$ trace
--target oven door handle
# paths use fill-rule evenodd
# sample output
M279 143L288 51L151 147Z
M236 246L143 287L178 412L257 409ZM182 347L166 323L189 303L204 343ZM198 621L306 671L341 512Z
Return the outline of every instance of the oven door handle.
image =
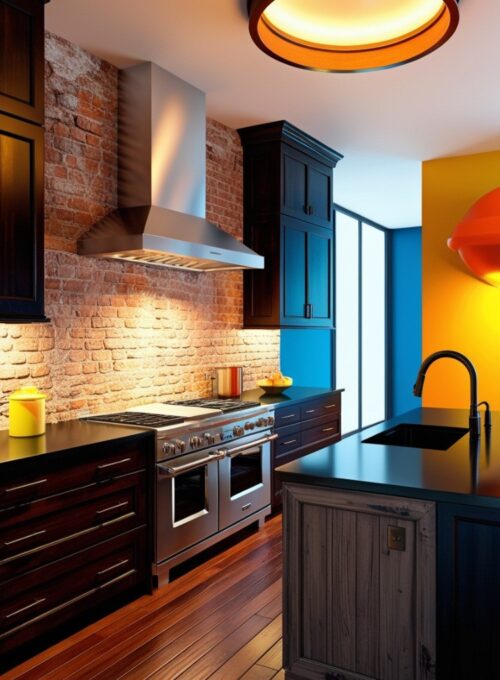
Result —
M165 478L173 478L180 474L194 470L224 458L224 454L218 451L200 459L183 465L175 466L158 464L157 466L160 475Z
M228 449L222 449L218 452L224 455L222 456L232 458L239 455L250 455L255 452L255 448L267 443L275 440L278 438L278 434L274 434L276 433L270 435L236 447Z

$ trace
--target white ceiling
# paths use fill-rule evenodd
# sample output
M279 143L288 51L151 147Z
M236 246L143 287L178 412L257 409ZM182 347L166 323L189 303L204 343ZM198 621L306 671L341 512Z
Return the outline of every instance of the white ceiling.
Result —
M418 61L394 69L362 74L329 74L309 72L282 64L261 53L251 41L247 27L246 0L52 0L46 7L46 28L120 67L151 60L206 92L208 115L234 128L284 118L345 155L335 172L335 201L384 225L393 227L414 226L421 223L421 160L500 149L500 0L460 0L460 24L453 38L439 50Z

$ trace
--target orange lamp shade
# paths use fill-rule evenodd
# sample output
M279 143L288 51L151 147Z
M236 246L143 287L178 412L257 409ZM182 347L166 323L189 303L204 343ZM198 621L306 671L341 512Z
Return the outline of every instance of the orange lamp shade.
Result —
M448 240L448 248L458 252L465 265L477 276L492 285L500 287L500 187L498 187L481 197L469 210L461 221L457 225L452 235Z

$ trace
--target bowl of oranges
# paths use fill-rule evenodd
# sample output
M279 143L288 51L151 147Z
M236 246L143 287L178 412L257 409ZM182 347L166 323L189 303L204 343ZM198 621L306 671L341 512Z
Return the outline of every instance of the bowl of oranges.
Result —
M282 393L292 385L293 381L291 377L284 376L281 371L277 371L269 377L257 381L257 386L263 390L267 395L278 395Z

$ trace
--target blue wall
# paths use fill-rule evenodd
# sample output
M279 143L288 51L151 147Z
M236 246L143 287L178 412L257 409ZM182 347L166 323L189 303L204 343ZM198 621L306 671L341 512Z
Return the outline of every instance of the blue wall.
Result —
M281 330L281 369L284 375L292 376L295 385L332 388L333 332L328 330L299 329L295 330Z
M392 252L391 263L392 289L390 297L392 314L390 328L392 348L392 361L390 381L392 414L394 416L420 406L420 401L413 396L412 389L422 357L422 266L421 228L392 230Z

